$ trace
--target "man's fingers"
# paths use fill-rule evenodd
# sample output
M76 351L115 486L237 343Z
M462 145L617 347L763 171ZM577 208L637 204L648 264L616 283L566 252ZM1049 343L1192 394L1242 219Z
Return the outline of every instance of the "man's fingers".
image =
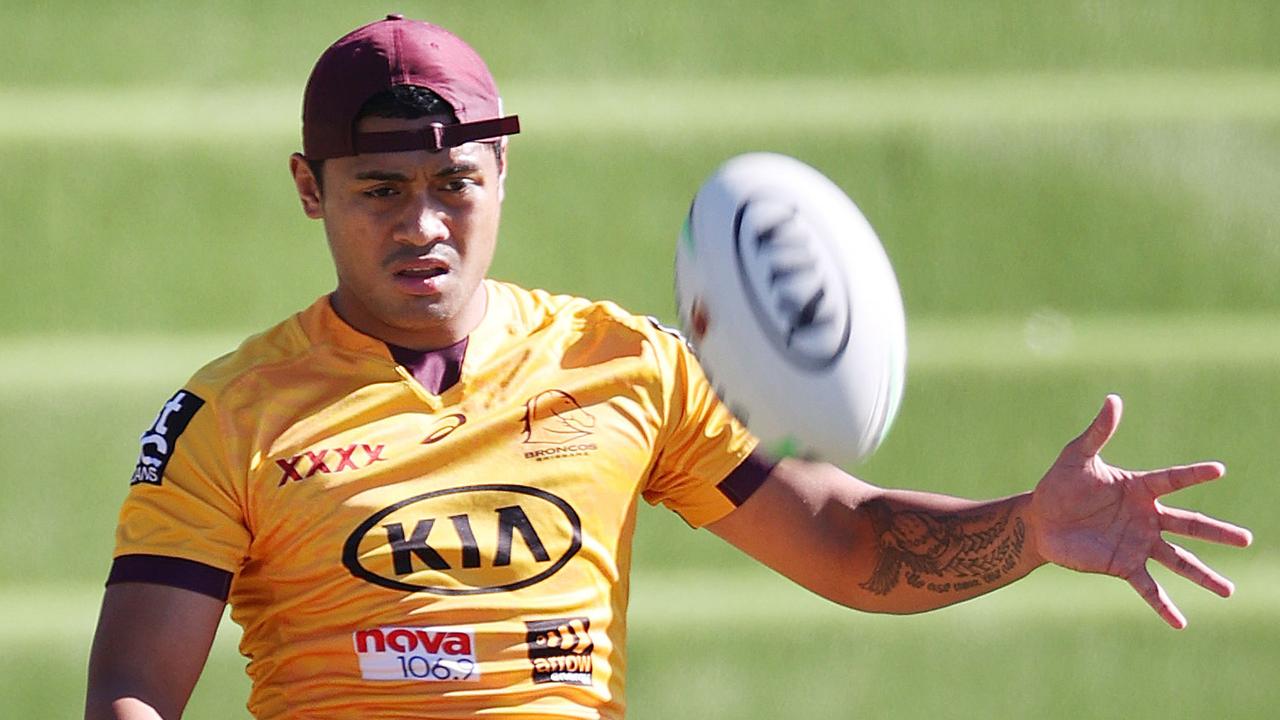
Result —
M1162 588L1152 577L1145 568L1139 568L1132 577L1126 578L1133 589L1172 627L1179 630L1186 627L1187 621Z
M1153 551L1152 558L1177 574L1223 597L1229 597L1234 590L1234 586L1228 579L1211 569L1192 553L1176 545L1166 542L1159 542Z
M1252 543L1252 534L1248 529L1192 511L1166 507L1157 503L1157 511L1160 517L1160 527L1164 531L1211 542L1239 547L1246 547Z
M1162 496L1187 487L1220 478L1225 474L1225 467L1219 462L1205 462L1139 473L1135 474L1135 479L1140 480L1154 496Z
M1088 428L1068 445L1068 449L1075 450L1084 460L1098 455L1117 429L1122 413L1122 402L1118 395L1110 394L1105 399L1102 407Z

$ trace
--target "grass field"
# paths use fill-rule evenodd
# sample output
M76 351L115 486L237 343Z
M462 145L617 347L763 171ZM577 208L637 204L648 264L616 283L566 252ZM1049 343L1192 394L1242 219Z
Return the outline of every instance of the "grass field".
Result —
M988 598L912 619L848 613L806 593L660 509L640 509L629 649L631 718L1272 717L1280 701L1280 579L1276 431L1280 424L1280 28L1280 6L1262 1L1072 2L1032 7L1014 1L849 3L820 0L640 4L537 0L490 9L459 3L402 9L454 27L484 52L526 130L515 139L496 277L602 298L672 320L671 259L679 222L699 181L729 155L758 148L790 153L822 169L851 193L879 231L898 271L908 312L910 369L902 411L885 447L858 473L877 483L989 498L1026 489L1111 390L1124 395L1127 415L1106 457L1130 468L1212 458L1228 464L1227 479L1177 495L1178 502L1252 527L1257 544L1245 552L1193 546L1238 583L1238 596L1224 601L1157 570L1192 626L1172 633L1121 582L1048 568ZM0 716L73 717L80 711L87 649L137 437L162 401L200 364L330 289L333 279L319 226L301 217L284 165L297 143L301 85L316 54L342 31L389 11L378 3L169 2L129 0L103 5L63 0L6 7L0 29L0 372L0 475L0 544ZM231 625L222 634L187 717L243 717L247 683Z

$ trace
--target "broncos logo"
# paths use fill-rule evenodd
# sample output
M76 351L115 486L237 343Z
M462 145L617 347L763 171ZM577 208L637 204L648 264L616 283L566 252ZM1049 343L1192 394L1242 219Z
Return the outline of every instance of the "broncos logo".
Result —
M563 390L551 389L535 395L526 404L526 411L523 419L526 444L563 444L591 434L596 421L594 417L584 409L573 396Z

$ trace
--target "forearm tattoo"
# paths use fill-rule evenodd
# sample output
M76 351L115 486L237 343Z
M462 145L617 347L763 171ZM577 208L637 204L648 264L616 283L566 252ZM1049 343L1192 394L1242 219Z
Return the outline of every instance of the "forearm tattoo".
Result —
M876 500L866 504L876 535L877 562L871 578L860 586L877 595L889 594L903 578L909 586L937 593L961 592L982 585L995 583L1015 568L1022 553L1025 539L1025 528L1021 518L1012 518L1012 508L977 513L933 514L917 511L892 509L887 502Z

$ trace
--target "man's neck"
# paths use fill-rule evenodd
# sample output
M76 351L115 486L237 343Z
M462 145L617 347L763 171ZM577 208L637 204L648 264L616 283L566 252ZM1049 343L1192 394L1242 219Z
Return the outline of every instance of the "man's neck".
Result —
M329 295L330 305L339 318L356 330L390 345L413 351L428 351L448 348L468 338L483 319L487 310L487 289L482 282L474 295L458 313L451 317L435 322L392 324L382 319L352 296L339 290Z

